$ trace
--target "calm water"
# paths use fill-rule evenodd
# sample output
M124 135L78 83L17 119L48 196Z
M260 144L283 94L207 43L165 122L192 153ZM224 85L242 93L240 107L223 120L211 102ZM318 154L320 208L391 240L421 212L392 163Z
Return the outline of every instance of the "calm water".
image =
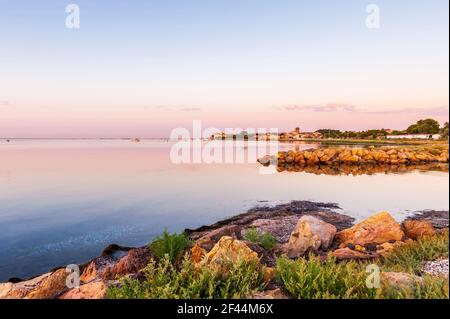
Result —
M336 176L295 173L260 174L258 164L173 164L169 157L171 142L145 140L135 145L127 140L72 141L38 141L16 140L6 143L3 139L0 143L0 282L14 276L25 277L45 272L56 266L83 262L99 254L104 247L111 243L134 246L144 244L167 227L171 232L201 226L238 213L257 204L286 202L292 200L307 200L339 203L343 213L354 216L359 220L377 211L388 210L399 220L412 211L427 209L449 209L449 189L448 172L415 172L403 174L383 174L355 176ZM318 147L314 145L301 144L301 148ZM291 144L279 146L284 149L294 148Z

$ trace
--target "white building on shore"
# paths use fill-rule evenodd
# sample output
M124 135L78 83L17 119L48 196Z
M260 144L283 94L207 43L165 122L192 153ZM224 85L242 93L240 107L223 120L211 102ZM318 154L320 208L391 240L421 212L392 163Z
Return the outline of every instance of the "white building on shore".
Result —
M441 138L441 135L439 134L404 134L402 135L387 135L386 138L389 139L430 139L437 140Z

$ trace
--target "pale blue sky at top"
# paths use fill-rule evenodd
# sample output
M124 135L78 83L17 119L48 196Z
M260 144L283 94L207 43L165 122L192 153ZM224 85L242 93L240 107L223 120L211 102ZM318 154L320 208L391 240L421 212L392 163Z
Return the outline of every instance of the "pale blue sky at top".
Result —
M167 135L174 126L187 125L194 119L202 119L206 125L219 127L248 126L290 128L296 124L311 130L326 127L345 129L362 129L386 125L402 129L409 121L426 116L434 117L441 121L448 119L448 13L448 0L397 0L393 1L331 0L286 0L98 1L44 1L0 0L0 136L120 136L127 135L158 136ZM67 29L65 25L65 6L71 2L80 6L80 29ZM371 3L377 4L381 10L381 29L368 29L365 24L367 14L364 8ZM347 105L352 107L324 108L324 112L313 111L306 106L324 106L332 104Z

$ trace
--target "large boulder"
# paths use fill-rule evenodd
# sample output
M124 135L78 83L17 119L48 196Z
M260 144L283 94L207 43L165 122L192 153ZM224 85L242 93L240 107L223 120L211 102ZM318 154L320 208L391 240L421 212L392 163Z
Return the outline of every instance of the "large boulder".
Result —
M102 279L110 279L114 280L125 275L138 273L142 269L147 266L152 256L150 250L146 247L142 247L129 250L128 254L120 259L118 262L111 266L106 267L102 275Z
M241 227L237 225L228 225L212 230L213 231L208 231L195 241L199 246L207 251L211 250L214 245L224 236L230 236L228 237L239 238L241 231Z
M252 250L243 242L231 237L227 236L223 236L205 257L204 262L211 268L215 270L226 272L230 264L235 264L241 260L248 262L254 262L259 263L259 258L256 252Z
M417 239L423 236L430 236L435 234L436 232L431 223L425 220L405 220L402 225L404 231L406 235L406 236L412 239Z
M252 221L248 228L254 228L261 232L270 233L279 243L285 243L289 241L290 235L294 228L300 218L298 215L293 215L289 216L284 216L281 218L273 218L269 219L263 218ZM243 229L241 234L243 237L246 230L247 229Z
M393 286L405 289L405 288L409 288L412 284L422 282L422 278L411 274L400 272L382 272L381 275L381 280L383 284L389 286Z
M381 212L350 228L341 231L336 234L336 241L342 244L351 244L364 246L368 244L380 244L391 241L399 241L405 236L400 226L392 217L388 212Z
M373 253L368 252L364 252L356 250L353 250L347 247L343 248L341 248L337 249L331 253L332 256L336 258L336 260L350 260L369 259L373 259L378 257L378 255Z
M57 270L28 280L15 283L5 283L0 285L0 299L48 299L53 298L62 293L66 289L66 280L67 274L64 269L59 269Z
M287 254L291 258L296 258L303 255L310 250L314 251L320 249L318 248L326 249L330 246L336 233L336 227L312 216L302 216L298 221L298 222L291 234L289 241L284 248Z
M65 290L67 289L66 283L66 279L68 274L65 269L59 269L54 271L51 275L46 278L34 289L30 293L26 295L25 299L49 299L54 298Z
M150 259L146 257L149 253L148 248L134 248L136 249L127 248L116 245L110 245L103 251L102 255L94 259L86 265L82 266L82 271L80 277L80 281L83 283L88 283L100 278L115 279L114 277L118 275L123 275L128 273L128 269L131 272L136 272L136 268L143 266L143 264ZM138 266L131 264L139 264Z
M83 285L78 288L73 288L61 295L58 299L104 299L106 295L107 287L103 281L94 281Z

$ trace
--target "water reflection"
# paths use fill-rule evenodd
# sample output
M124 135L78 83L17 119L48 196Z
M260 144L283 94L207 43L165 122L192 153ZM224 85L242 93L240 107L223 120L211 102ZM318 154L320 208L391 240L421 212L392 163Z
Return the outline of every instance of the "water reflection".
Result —
M407 174L340 175L299 173L278 173L267 175L259 174L259 163L174 164L170 160L171 143L145 140L135 144L128 140L42 141L13 140L8 144L0 142L0 282L14 276L26 277L46 272L56 266L83 262L99 254L108 244L117 243L126 246L144 245L166 227L171 232L213 223L241 212L259 203L281 203L293 200L306 200L338 203L344 213L361 220L378 211L387 210L399 221L409 212L427 209L448 210L449 200L448 169L432 170L419 165ZM279 144L279 150L318 148L319 144Z
M439 163L433 163L410 165L371 164L351 165L347 164L331 165L303 165L294 163L290 164L283 163L277 166L277 172L302 172L319 175L325 174L328 175L351 175L355 176L360 175L387 174L393 174L391 173L399 174L410 173L416 171L420 171L424 172L429 171L449 172L449 164Z

